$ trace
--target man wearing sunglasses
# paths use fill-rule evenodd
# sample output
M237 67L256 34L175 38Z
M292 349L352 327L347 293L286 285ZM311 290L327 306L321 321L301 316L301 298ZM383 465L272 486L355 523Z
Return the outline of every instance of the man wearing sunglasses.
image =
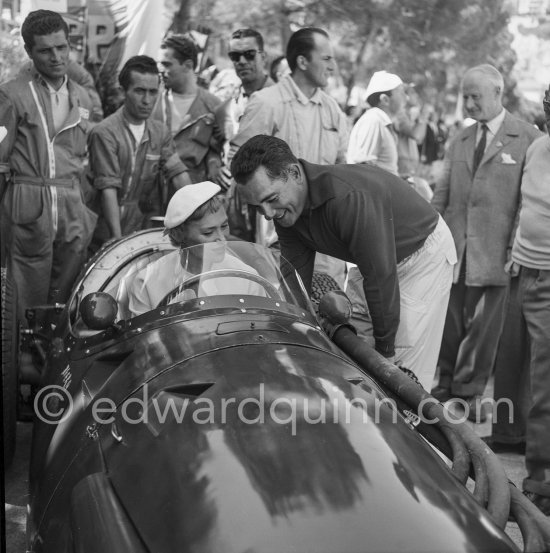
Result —
M266 54L264 51L264 43L262 35L257 31L253 29L238 29L232 33L229 43L229 50L228 55L234 66L237 75L241 80L242 85L238 96L235 101L236 106L233 119L235 127L235 132L237 132L239 122L241 118L249 98L255 92L263 88L274 84L266 70Z
M266 68L266 55L264 51L264 43L262 35L254 29L245 28L234 31L229 42L228 56L233 63L237 75L241 81L241 85L236 96L223 104L218 110L216 114L219 126L224 129L225 136L228 141L237 134L242 116L251 95L257 91L275 84L268 74ZM247 206L241 200L238 190L232 188L228 193L230 227L232 234L246 240L253 240L255 214L249 212ZM228 168L229 161L220 173L216 181L223 189L228 190L231 186L231 176Z

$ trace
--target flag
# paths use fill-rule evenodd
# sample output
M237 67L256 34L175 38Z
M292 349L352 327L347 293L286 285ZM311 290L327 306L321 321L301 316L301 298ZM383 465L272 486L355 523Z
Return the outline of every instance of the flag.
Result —
M170 16L164 8L159 9L159 0L89 0L88 4L91 10L93 4L111 14L115 22L115 38L111 44L99 71L99 86L104 102L110 94L117 95L112 89L116 89L118 73L126 61L134 55L147 55L157 60L161 42L170 24Z
M170 23L170 18L164 9L159 9L159 0L89 0L89 4L103 5L112 15L115 22L115 38L109 49L101 69L109 74L117 74L128 59L135 55L147 55L156 59L159 51L161 42Z

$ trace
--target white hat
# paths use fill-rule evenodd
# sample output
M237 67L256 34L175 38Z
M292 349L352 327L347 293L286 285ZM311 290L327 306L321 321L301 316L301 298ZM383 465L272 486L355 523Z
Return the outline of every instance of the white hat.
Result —
M366 98L375 93L390 91L404 83L399 76L385 71L377 71L372 76L367 87L366 94Z
M194 212L198 208L221 191L221 187L210 181L205 181L198 183L185 186L176 191L170 200L166 210L164 221L164 225L166 229L174 228L187 220Z

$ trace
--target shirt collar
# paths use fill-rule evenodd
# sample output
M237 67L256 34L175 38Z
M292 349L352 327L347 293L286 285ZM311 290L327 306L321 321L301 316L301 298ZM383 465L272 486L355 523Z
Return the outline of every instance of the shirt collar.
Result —
M272 85L275 84L269 76L270 75L264 74L264 80L262 85L259 89L255 90L250 93L245 92L243 87L242 84L239 86L237 95L236 95L235 99L237 102L237 99L242 97L247 99L255 92L262 89Z
M284 87L295 97L297 101L304 105L306 105L310 102L317 104L322 104L321 92L321 88L317 88L314 93L309 99L296 84L294 80L290 74L280 79L279 83Z
M329 175L324 166L312 164L300 158L299 161L305 174L308 188L307 208L303 210L308 212L319 207L331 199L335 197L334 188L332 184L333 177ZM315 185L311 187L311 180L315 180Z
M31 69L31 74L34 80L35 80L48 89L52 94L56 92L63 93L61 89L65 89L65 93L68 93L68 76L66 75L64 76L63 81L61 88L57 91L48 83L41 73L37 71L34 65Z
M503 122L505 117L505 113L506 113L504 108L502 108L501 112L495 117L491 120L485 123L487 126L489 131L493 137L497 133L501 126ZM478 123L478 132L482 131L481 130L481 125L482 124Z
M124 105L122 105L117 111L118 116L127 130L131 133L130 126L130 122L126 118L124 114ZM143 136L141 142L149 140L149 130L148 119L144 121L144 131Z
M67 97L69 93L68 88L68 79L67 75L65 75L61 86L58 90L52 87L50 83L44 80L50 94L52 95L56 94L67 95Z

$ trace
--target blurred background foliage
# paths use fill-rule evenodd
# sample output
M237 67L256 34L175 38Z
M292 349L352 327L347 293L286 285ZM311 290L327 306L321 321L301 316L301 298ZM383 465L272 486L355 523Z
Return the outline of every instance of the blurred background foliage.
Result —
M481 63L491 63L501 71L505 79L505 107L531 122L543 116L540 104L526 100L518 93L513 70L517 57L512 45L513 38L508 25L515 0L164 0L165 7L173 16L170 32L201 31L209 35L206 51L207 64L221 69L232 66L227 57L228 38L234 29L251 26L261 32L265 40L265 49L271 59L284 53L289 36L300 27L310 25L322 27L330 33L338 64L338 73L333 92L342 106L346 106L355 86L365 87L373 71L384 69L399 74L404 81L414 83L420 102L432 104L441 113L461 119L459 84L466 68ZM0 36L0 82L5 80L18 70L26 56L20 42L3 32ZM544 38L550 38L550 24L539 26L537 32Z
M338 64L340 81L349 95L355 84L366 85L373 71L383 69L397 73L406 81L415 83L420 98L449 112L456 109L459 83L466 68L481 63L493 63L503 74L506 81L505 105L509 110L532 120L542 109L518 96L512 70L516 61L516 55L511 45L513 38L508 29L509 13L508 2L500 0L227 0L182 0L175 13L172 29L180 31L201 28L210 30L210 56L214 61L223 60L227 47L227 38L234 29L241 27L253 27L262 33L266 42L266 48L273 56L284 52L284 46L293 30L305 25L316 25L328 30L334 43Z

